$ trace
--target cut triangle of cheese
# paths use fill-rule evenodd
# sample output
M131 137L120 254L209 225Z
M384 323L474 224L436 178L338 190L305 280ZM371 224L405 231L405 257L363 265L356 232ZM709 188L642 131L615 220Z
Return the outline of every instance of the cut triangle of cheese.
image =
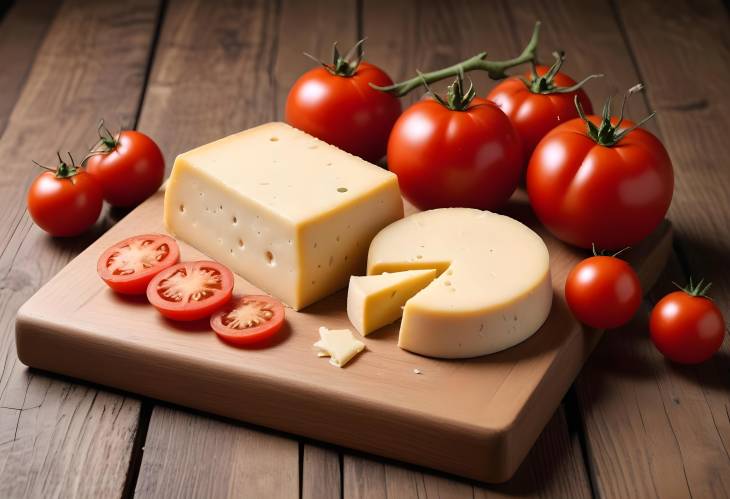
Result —
M366 335L398 320L402 315L404 306L408 300L432 282L437 276L437 269L424 269L365 276L352 276L350 279L347 300L347 314L352 324L361 334Z
M393 223L381 231L371 242L368 259L368 275L401 271L449 262L448 268L426 287L406 302L399 332L399 346L414 353L441 358L464 358L484 355L508 348L528 338L540 328L550 313L553 291L551 282L548 250L540 236L523 224L509 217L485 211L465 208L447 208L420 212Z
M364 343L354 337L351 331L347 329L339 330L330 330L325 327L320 327L319 332L320 336L320 340L314 343L314 347L318 349L318 356L322 357L325 356L330 356L330 364L340 368L347 364L351 359L365 348Z

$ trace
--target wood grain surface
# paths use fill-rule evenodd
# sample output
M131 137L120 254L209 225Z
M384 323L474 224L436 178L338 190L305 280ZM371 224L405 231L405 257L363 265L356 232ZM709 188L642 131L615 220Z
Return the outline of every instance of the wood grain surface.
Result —
M6 181L0 182L0 198L4 204L0 214L0 304L0 356L3 360L0 387L0 497L120 496L124 489L139 416L139 401L132 397L26 369L16 358L13 324L18 307L104 229L104 221L91 234L75 240L61 241L50 239L31 222L25 210L25 190L37 172L30 159L52 164L55 151L72 151L78 159L94 141L95 123L103 116L116 123L134 117L143 87L143 77L158 10L157 3L138 1L105 6L97 2L67 1L60 6L33 58L33 46L24 52L33 62L29 72L21 63L15 78L19 83L25 79L0 141L0 153L7 164ZM46 13L39 12L53 5L35 4L41 25ZM32 46L34 34L44 29L30 25L27 32ZM18 13L11 8L6 21ZM11 41L18 44L17 34Z
M344 290L301 311L287 310L287 329L279 342L265 349L241 350L225 345L209 332L208 322L181 324L162 319L145 301L116 295L95 275L98 256L108 246L139 233L162 233L162 191L151 197L91 245L19 309L16 324L18 356L27 365L69 375L232 418L488 482L502 482L510 478L552 415L600 334L582 327L568 312L563 295L565 276L583 255L551 237L525 208L524 197L516 194L504 210L541 234L549 250L554 296L551 314L537 333L519 345L491 355L467 360L451 361L416 356L397 347L397 323L365 339L367 351L341 372L312 354L320 325L335 329L351 327L345 311L346 294ZM646 287L656 280L671 249L671 234L667 223L626 255ZM182 261L206 259L205 255L179 240ZM235 294L259 294L263 292L236 275ZM415 368L425 373L415 377Z
M132 126L141 112L143 130L155 135L168 156L209 128L218 131L266 107L279 118L288 86L310 63L298 54L303 50L327 57L332 40L344 46L366 34L366 58L386 67L394 79L410 76L415 69L432 69L483 49L496 58L519 51L535 19L543 19L543 59L556 47L567 50L566 71L576 78L597 71L608 76L587 86L596 107L608 93L616 95L640 79L648 85L647 97L630 105L630 116L642 116L651 106L660 113L648 127L665 141L677 172L677 189L670 215L677 228L678 252L671 269L646 301L644 313L662 293L671 289L670 280L686 281L690 274L714 280L713 298L730 317L726 257L728 253L728 142L723 137L729 100L725 92L728 56L727 11L721 1L569 1L453 2L439 6L414 1L306 2L283 0L270 5L278 28L265 34L237 34L232 25L258 26L265 20L224 20L186 0L134 3L106 8L78 0L20 0L0 5L0 150L13 173L0 183L0 381L0 497L61 496L132 495L146 439L154 404L119 394L36 371L27 371L17 363L12 333L15 311L27 297L122 214L110 212L91 235L69 242L50 241L23 213L24 190L35 173L28 160L52 161L56 148L68 148L80 155L92 140L97 118ZM546 474L561 483L588 480L591 494L603 497L672 497L729 496L726 479L730 464L729 341L715 359L700 367L678 368L665 362L647 341L645 320L640 315L634 323L604 338L576 386L562 410L566 417L552 419L535 448L547 445L551 459L533 464L532 453L507 489L511 495L584 496L584 487L564 488L544 482ZM228 99L220 111L195 107L195 113L204 116L198 129L194 114L175 104L153 105L175 95L188 105L204 102L215 107L218 97L198 96L175 67L187 67L195 44L174 36L167 50L179 52L161 67L162 49L154 52L155 32L165 32L171 13L183 11L182 24L196 23L196 15L229 29L200 29L194 36L208 39L205 50L250 54L249 37L270 36L275 64L274 93L256 87L262 79L232 71L246 82L220 93ZM357 467L340 465L347 459L377 459L299 441L301 494L306 497L350 496ZM418 490L421 496L466 497L500 494L505 486L484 488L439 475L441 487L407 488L432 473L388 463L390 490ZM185 466L168 466L145 472L145 482L190 476L190 483L205 483L204 470L187 460ZM234 17L262 16L261 4L243 1L210 2ZM219 425L206 425L201 415L186 418L192 433L227 433L229 424L244 432L258 429L218 420ZM210 56L217 63L204 70L228 82L224 65L252 68L254 63ZM172 77L160 80L155 98L146 85L148 70ZM170 434L167 426L184 435L174 418L165 418L151 431ZM527 466L537 479L535 488L522 486ZM170 452L185 454L196 440L190 438ZM257 445L248 438L236 438L242 452ZM158 451L150 452L147 463L164 461ZM485 79L475 78L479 89L492 85ZM246 98L247 93L269 99L262 102ZM100 415L119 414L103 424ZM175 406L163 410L191 415ZM94 449L74 455L71 449ZM282 448L283 463L291 451ZM577 469L565 463L584 463Z

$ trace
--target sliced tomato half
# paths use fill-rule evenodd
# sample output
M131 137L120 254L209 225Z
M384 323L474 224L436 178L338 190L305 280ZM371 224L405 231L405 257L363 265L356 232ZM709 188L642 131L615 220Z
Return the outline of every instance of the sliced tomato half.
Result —
M264 343L279 332L284 324L285 314L283 304L272 297L261 295L246 295L234 300L211 316L210 323L212 328L221 340L235 346L246 346Z
M234 277L230 270L224 266L212 261L196 261L194 262L183 262L164 270L155 276L147 287L147 297L151 304L157 308L162 315L173 320L186 321L198 320L208 317L230 301L234 284Z
M146 234L131 237L113 245L103 252L97 263L97 272L107 285L115 291L122 294L144 294L150 281L161 271L179 262L180 255L179 248L175 240L168 236L160 234Z

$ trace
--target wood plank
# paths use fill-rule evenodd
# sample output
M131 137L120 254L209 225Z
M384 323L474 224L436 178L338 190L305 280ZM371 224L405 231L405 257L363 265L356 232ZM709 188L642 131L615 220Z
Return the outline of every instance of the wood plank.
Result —
M713 58L727 61L726 13L719 2L679 2L673 5L657 2L619 3L620 25L613 17L612 7L607 3L527 1L512 3L519 29L526 29L536 15L544 20L543 40L568 50L567 68L578 76L595 71L606 72L607 78L590 83L589 91L596 105L607 92L617 94L642 78L647 84L648 105L636 98L629 116L643 116L652 106L659 114L647 127L662 138L672 158L677 182L670 217L677 225L681 249L689 248L690 271L704 274L721 283L714 294L728 318L727 272L723 257L728 254L728 219L726 170L716 168L724 164L728 146L720 134L729 121L722 111L728 104L721 78L727 78L727 63L717 63ZM705 365L695 368L682 368L667 363L648 341L646 318L649 308L646 304L636 320L625 328L606 335L579 378L578 391L598 493L606 497L696 496L727 495L729 423L728 416L727 352L730 341L726 338L722 353ZM686 280L675 262L653 294L654 299L671 289L670 279ZM620 27L624 25L633 53L627 48ZM667 79L669 69L682 77ZM639 71L632 65L632 56L637 59Z
M33 0L13 4L0 22L0 61L3 61L3 69L0 73L0 137L4 131L10 114L19 96L36 55L50 24L56 13L60 0Z
M138 128L156 139L166 157L168 172L176 154L226 135L275 118L282 119L285 99L289 88L300 74L313 66L312 61L301 54L303 49L322 56L328 55L333 41L354 42L356 37L355 1L320 0L315 2L284 1L280 8L269 2L220 2L213 5L202 2L180 2L171 4L167 13ZM152 412L151 431L160 428L174 435L182 450L202 433L211 435L219 431L245 434L247 438L235 437L237 448L231 452L246 453L280 439L269 434L232 426L208 426L199 418L188 419L189 426L164 427L175 418L164 419L157 407ZM338 455L304 443L302 484L304 497L326 497L333 494L339 496L339 460ZM147 482L172 480L190 484L207 483L207 471L188 461L189 466L180 466L164 460L158 453L160 448L147 446L142 463L139 492L144 495ZM292 440L289 445L276 445L277 452L265 455L271 466L291 465L294 456L294 479L298 489L298 445ZM228 492L233 496L259 491L262 496L277 496L278 475L276 483L258 484L265 488L250 488L243 478ZM252 469L227 468L225 463L217 462L225 468L222 472L258 480ZM305 18L311 24L307 30L300 29ZM161 489L152 487L150 496Z
M398 465L359 455L345 454L343 471L344 498L349 499L375 499L391 497L404 498L436 497L443 498L477 498L536 497L575 498L591 496L590 489L576 435L568 435L564 411L560 408L543 432L523 464L513 478L507 483L495 486L489 486L427 471Z
M280 498L299 497L298 462L298 443L290 438L264 433L259 430L166 406L156 405L145 444L143 462L134 495L139 498L178 497L224 497L247 498L274 497Z
M490 59L509 58L518 53L527 41L532 27L516 30L512 25L510 9L502 3L486 5L482 2L460 2L458 6L435 3L426 4L415 2L390 2L386 0L365 0L363 7L363 21L364 35L369 37L366 54L368 59L384 68L396 82L410 77L418 70L426 71L446 66L484 50L488 51ZM559 472L555 475L569 479L550 483L548 495L581 497L590 493L587 474L583 465L579 447L559 445L569 440L567 427L561 409L544 430L536 447L545 452L554 443L554 452L564 458L558 463L575 465L575 475ZM533 450L515 477L504 486L505 490L514 489L528 477L535 477L544 471L534 456L538 451ZM361 481L358 477L362 472L353 463L363 462L347 455L345 459L344 479L350 493L355 495ZM389 480L392 487L413 490L413 483L425 481L421 472L413 471L407 473L390 473ZM484 95L493 84L484 74L470 73L480 94ZM415 91L403 100L405 106L417 100L423 92ZM442 478L439 483L450 483L459 490L458 485L446 478ZM435 89L443 88L446 83L434 84ZM479 489L479 494L487 494L486 489Z
M341 491L341 472L340 455L338 451L328 447L304 443L302 453L302 486L301 495L302 499L339 499Z
M12 181L0 184L0 355L3 363L0 382L0 496L119 496L123 490L139 413L139 401L87 385L71 383L65 379L26 369L16 358L13 325L16 311L28 297L72 258L94 235L72 240L51 240L32 224L25 210L25 188L38 171L30 165L30 159L49 161L57 149L75 151L78 158L93 139L96 123L101 115L134 116L141 91L145 67L158 9L155 3L138 1L110 6L88 1L67 1L59 9L38 52L0 142L0 153L6 158Z
M726 320L730 319L730 269L727 265L727 256L730 252L730 205L728 201L730 183L727 159L730 147L722 132L730 126L727 110L730 106L726 82L730 75L730 38L727 31L727 10L723 2L707 0L699 2L675 1L664 3L653 1L634 6L618 1L618 11L641 74L648 87L647 95L650 106L658 111L657 123L675 167L675 194L669 214L678 224L677 240L685 273L683 283L691 275L707 278L715 283L711 295L722 311ZM727 368L730 361L730 337L726 336L721 352L705 364L694 368L660 364L666 374L660 386L668 420L674 433L677 449L683 458L684 474L690 493L694 496L730 496L730 385ZM679 78L676 85L669 85L666 68L671 68L672 74L694 76L689 78Z

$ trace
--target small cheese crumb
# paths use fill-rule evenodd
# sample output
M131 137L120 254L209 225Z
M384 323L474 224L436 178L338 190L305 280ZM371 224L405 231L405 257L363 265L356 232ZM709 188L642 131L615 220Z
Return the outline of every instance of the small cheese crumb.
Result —
M420 375L421 373L422 375L422 371L419 369L418 368L414 368L413 370L414 374Z
M354 337L352 333L349 329L337 330L330 330L325 327L320 327L319 331L320 335L320 340L314 343L314 347L318 349L317 355L320 357L330 356L330 364L340 368L345 366L354 356L365 349L365 344Z

